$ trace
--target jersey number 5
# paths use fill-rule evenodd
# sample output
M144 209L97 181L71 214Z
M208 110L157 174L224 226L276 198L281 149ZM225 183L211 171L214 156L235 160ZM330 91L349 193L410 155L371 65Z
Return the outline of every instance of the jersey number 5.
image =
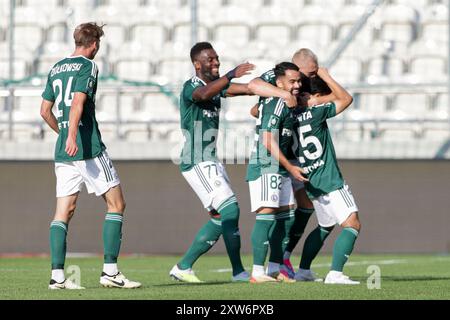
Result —
M300 142L303 152L304 156L309 160L315 160L319 158L323 153L323 148L318 138L314 136L310 136L304 137L304 134L308 132L312 131L311 125L307 124L309 125L300 126L298 130L299 130L299 138ZM312 153L308 150L306 149L309 144L313 144L316 150L316 151L312 152ZM302 164L306 162L304 157L300 155L299 160L301 164Z

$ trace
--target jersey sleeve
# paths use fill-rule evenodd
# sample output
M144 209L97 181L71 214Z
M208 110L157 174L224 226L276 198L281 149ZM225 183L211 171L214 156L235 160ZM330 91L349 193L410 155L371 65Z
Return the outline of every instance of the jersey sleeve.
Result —
M331 102L324 104L313 107L312 109L315 116L320 122L324 122L325 121L329 118L336 116L336 106L334 102Z
M260 77L260 79L273 85L276 85L275 73L274 73L273 69L272 69L263 73Z
M184 86L182 96L185 101L188 101L192 103L194 102L193 97L193 92L199 87L203 85L200 82L190 81Z
M48 101L50 101L54 102L55 100L54 92L53 89L52 84L50 80L50 76L48 76L46 86L41 96L42 96L42 98Z
M277 98L267 101L267 98L263 103L262 116L261 129L271 131L269 130L274 130L279 129L282 121L283 110L285 106L284 100Z
M73 92L81 92L86 94L90 96L92 95L97 81L97 77L98 71L96 64L92 61L84 63L77 75Z

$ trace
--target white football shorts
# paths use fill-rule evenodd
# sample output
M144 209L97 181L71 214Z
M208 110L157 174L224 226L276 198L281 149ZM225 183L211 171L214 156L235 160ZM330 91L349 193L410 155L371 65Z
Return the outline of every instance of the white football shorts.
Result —
M55 172L57 180L56 187L56 197L65 197L76 193L82 191L84 183L86 186L88 193L94 193L95 191L96 196L100 196L107 192L111 188L120 184L120 180L116 171L106 151L103 151L100 155L92 159L67 162L55 162Z
M257 179L258 180L249 181L249 185L251 201L251 211L256 212L259 208L263 207L278 208L283 206L292 205L295 203L290 177L284 177L279 174L264 174Z
M337 190L313 199L312 200L319 225L323 227L330 227L336 224L340 225L354 212L358 212L358 208L348 185L344 183L343 187Z
M182 172L183 176L200 199L204 207L209 211L213 209L218 210L221 204L233 196L235 195L231 188L229 179L222 163L210 161L205 161L194 166L191 170Z

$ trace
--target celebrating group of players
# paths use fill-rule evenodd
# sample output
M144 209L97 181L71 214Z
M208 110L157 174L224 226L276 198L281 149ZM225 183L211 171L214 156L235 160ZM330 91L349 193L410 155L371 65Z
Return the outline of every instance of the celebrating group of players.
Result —
M195 69L195 75L184 84L180 98L181 128L185 138L180 167L182 173L209 213L210 218L199 230L193 242L183 257L170 271L170 276L183 282L200 282L192 268L199 257L208 251L222 234L232 269L232 281L269 282L320 281L311 270L311 264L334 226L338 223L343 228L334 245L331 269L323 282L331 284L359 284L343 274L343 268L353 249L360 227L355 201L339 170L326 120L339 114L351 104L353 98L324 69L318 67L317 57L309 49L302 49L295 53L291 62L281 62L258 78L246 84L234 83L230 80L249 74L254 67L251 63L243 63L220 78L218 55L209 42L199 42L192 47L190 57ZM55 216L50 226L50 243L52 267L49 289L84 289L80 285L65 278L64 271L68 225L75 211L78 197L84 183L89 192L103 197L108 208L103 227L104 263L100 283L104 287L137 288L142 284L126 278L117 267L122 235L122 225L125 203L117 173L105 149L95 116L95 96L97 87L98 69L93 60L100 47L100 39L103 35L102 27L94 23L83 23L74 30L75 50L72 55L57 62L49 73L41 107L41 116L58 135L55 151L55 165L57 202ZM253 251L253 267L250 275L244 268L240 256L241 238L238 225L240 209L224 167L217 158L215 145L219 128L220 98L238 95L260 95L259 103L250 112L256 119L255 144L248 167L246 178L249 184L252 210L257 216L251 236ZM296 273L290 261L290 255L303 233L307 223L314 211L320 225L310 233L305 241L299 268ZM269 248L270 254L268 266L264 268ZM56 117L51 111L56 106Z
M200 282L192 269L194 262L203 254L209 250L222 234L233 271L232 281L269 282L322 281L314 275L309 267L336 223L344 227L334 245L332 267L325 279L326 284L359 284L342 273L344 265L352 251L360 229L358 210L352 195L338 167L335 153L326 121L344 111L352 103L352 97L329 75L327 70L318 67L317 58L310 49L301 49L295 53L291 62L282 62L247 84L238 84L230 81L249 73L255 67L249 63L241 64L223 76L219 76L219 58L211 43L201 42L193 46L190 55L197 74L185 83L180 98L181 127L185 137L185 144L181 156L182 162L180 166L183 175L209 212L211 219L201 228L188 251L169 273L172 277L181 281ZM240 258L239 207L223 165L217 159L214 148L216 137L207 138L206 130L219 129L220 97L254 94L260 96L259 103L250 110L256 119L255 145L248 165L247 174L251 199L251 211L257 215L251 237L253 252L253 266L251 274L245 271ZM296 273L290 261L291 252L299 240L311 215L315 210L319 225L306 239L299 268ZM268 266L264 269L269 247L270 255Z

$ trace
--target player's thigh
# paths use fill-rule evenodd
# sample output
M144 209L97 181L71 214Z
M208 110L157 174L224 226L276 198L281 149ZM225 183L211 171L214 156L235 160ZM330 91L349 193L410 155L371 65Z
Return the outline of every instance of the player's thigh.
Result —
M56 196L57 198L70 196L81 191L83 188L84 181L83 176L79 169L77 165L77 161L72 162L55 162L56 188Z
M204 207L208 210L217 209L227 200L235 196L230 184L225 169L222 164L218 162L206 161L196 165L190 170L182 172L182 174L201 201Z
M301 188L296 190L294 188L294 195L297 203L297 207L300 208L309 209L313 209L314 207L312 202L309 198L306 192L305 188Z

